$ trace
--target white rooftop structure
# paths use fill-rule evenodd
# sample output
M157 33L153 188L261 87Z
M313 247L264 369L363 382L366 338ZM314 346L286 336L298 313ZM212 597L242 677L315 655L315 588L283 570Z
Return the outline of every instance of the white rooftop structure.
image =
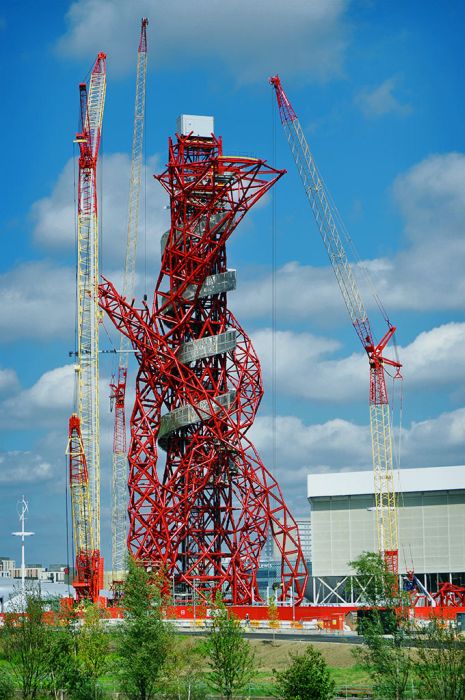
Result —
M177 126L176 130L178 134L187 136L192 133L191 135L209 139L214 131L214 120L213 116L192 115L182 114L177 118Z
M411 468L394 471L394 478L395 490L399 493L428 492L442 490L452 491L465 489L465 466L446 466L442 467ZM321 497L373 494L374 490L373 472L369 470L362 471L321 473L308 475L307 489L309 499Z

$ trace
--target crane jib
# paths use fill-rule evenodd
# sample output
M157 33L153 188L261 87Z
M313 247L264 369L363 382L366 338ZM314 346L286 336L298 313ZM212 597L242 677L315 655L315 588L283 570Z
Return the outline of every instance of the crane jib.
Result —
M350 317L355 330L368 356L370 372L370 391L369 398L376 511L376 519L379 547L390 570L397 572L398 556L397 506L393 475L393 466L391 424L384 366L389 365L397 369L396 376L400 376L400 363L383 356L383 352L396 329L389 324L388 330L379 343L375 344L366 312L351 265L347 257L337 226L338 217L334 215L330 197L327 193L324 182L319 173L300 123L292 106L283 89L280 79L277 75L269 79L275 90L281 120L298 171Z

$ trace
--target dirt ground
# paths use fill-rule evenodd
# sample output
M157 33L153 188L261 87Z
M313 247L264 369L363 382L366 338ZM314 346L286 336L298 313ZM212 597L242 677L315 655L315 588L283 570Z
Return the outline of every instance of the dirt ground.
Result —
M270 671L273 669L280 670L288 666L289 654L303 653L308 643L304 641L283 641L277 640L273 642L266 640L252 640L251 643L255 651L257 665L260 671ZM337 668L347 668L353 666L355 662L354 658L351 652L351 645L345 644L317 642L316 647L322 654L329 666Z

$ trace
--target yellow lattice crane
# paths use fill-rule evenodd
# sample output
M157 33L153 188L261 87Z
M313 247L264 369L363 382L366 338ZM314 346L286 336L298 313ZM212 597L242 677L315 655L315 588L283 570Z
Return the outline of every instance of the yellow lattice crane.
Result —
M98 343L100 311L98 305L98 226L97 169L106 87L106 57L104 53L99 53L91 72L89 87L84 83L80 84L80 131L75 138L80 150L78 192L77 329L76 398L77 412L70 417L68 452L70 465L70 482L74 540L76 577L73 583L78 599L87 598L96 599L103 584L103 560L100 555L100 461L99 380Z
M281 121L316 222L325 246L353 326L368 356L370 376L369 400L378 547L384 556L388 570L398 573L398 536L396 492L394 482L393 456L390 411L385 376L385 365L395 367L396 376L400 376L401 364L384 356L383 352L396 331L387 318L388 329L381 341L376 344L365 307L355 277L340 236L337 223L338 218L315 162L296 114L283 89L279 76L274 76L270 81L275 90Z
M111 398L114 403L115 412L112 469L112 568L114 585L121 581L126 564L127 551L128 465L126 434L125 400L130 342L126 335L120 333L119 362L117 380L111 383ZM147 45L146 30L149 19L143 18L141 22L141 29L138 50L134 120L129 195L127 238L123 284L123 296L131 300L134 294L136 258L139 220L145 108L147 62Z

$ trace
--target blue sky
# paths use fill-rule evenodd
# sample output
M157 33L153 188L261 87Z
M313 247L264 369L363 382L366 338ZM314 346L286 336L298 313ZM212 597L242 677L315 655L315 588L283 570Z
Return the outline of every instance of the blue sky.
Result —
M465 188L463 50L465 10L461 1L388 3L374 0L232 0L228 4L213 0L158 2L154 0L79 0L74 3L5 2L0 4L0 48L3 82L2 128L3 194L0 216L3 244L0 265L0 555L19 557L18 544L9 533L16 528L16 503L23 493L31 501L29 527L37 533L30 541L28 559L48 563L65 560L65 456L67 421L73 402L72 366L67 353L74 345L74 287L73 142L78 116L78 83L85 79L99 50L108 53L101 180L103 229L102 272L121 286L137 42L141 15L149 16L149 70L147 91L145 223L141 228L138 269L138 294L152 291L159 264L159 238L167 226L166 199L151 175L162 170L178 113L212 114L226 153L273 158L273 97L267 78L279 71L330 191L397 329L404 375L400 465L406 467L463 464L465 440L464 341ZM350 324L281 130L276 122L276 165L289 171L276 187L278 457L275 471L294 512L305 515L305 475L310 471L370 468L367 365ZM237 269L238 289L230 295L230 306L253 339L262 361L267 393L251 435L268 465L272 432L270 391L272 212L270 196L238 228L229 246L229 265ZM107 385L115 364L110 356L102 356L102 531L104 552L109 560L111 425ZM378 335L384 330L367 288L361 284ZM107 349L118 342L107 321L100 344ZM400 419L398 396L394 407L397 426Z

